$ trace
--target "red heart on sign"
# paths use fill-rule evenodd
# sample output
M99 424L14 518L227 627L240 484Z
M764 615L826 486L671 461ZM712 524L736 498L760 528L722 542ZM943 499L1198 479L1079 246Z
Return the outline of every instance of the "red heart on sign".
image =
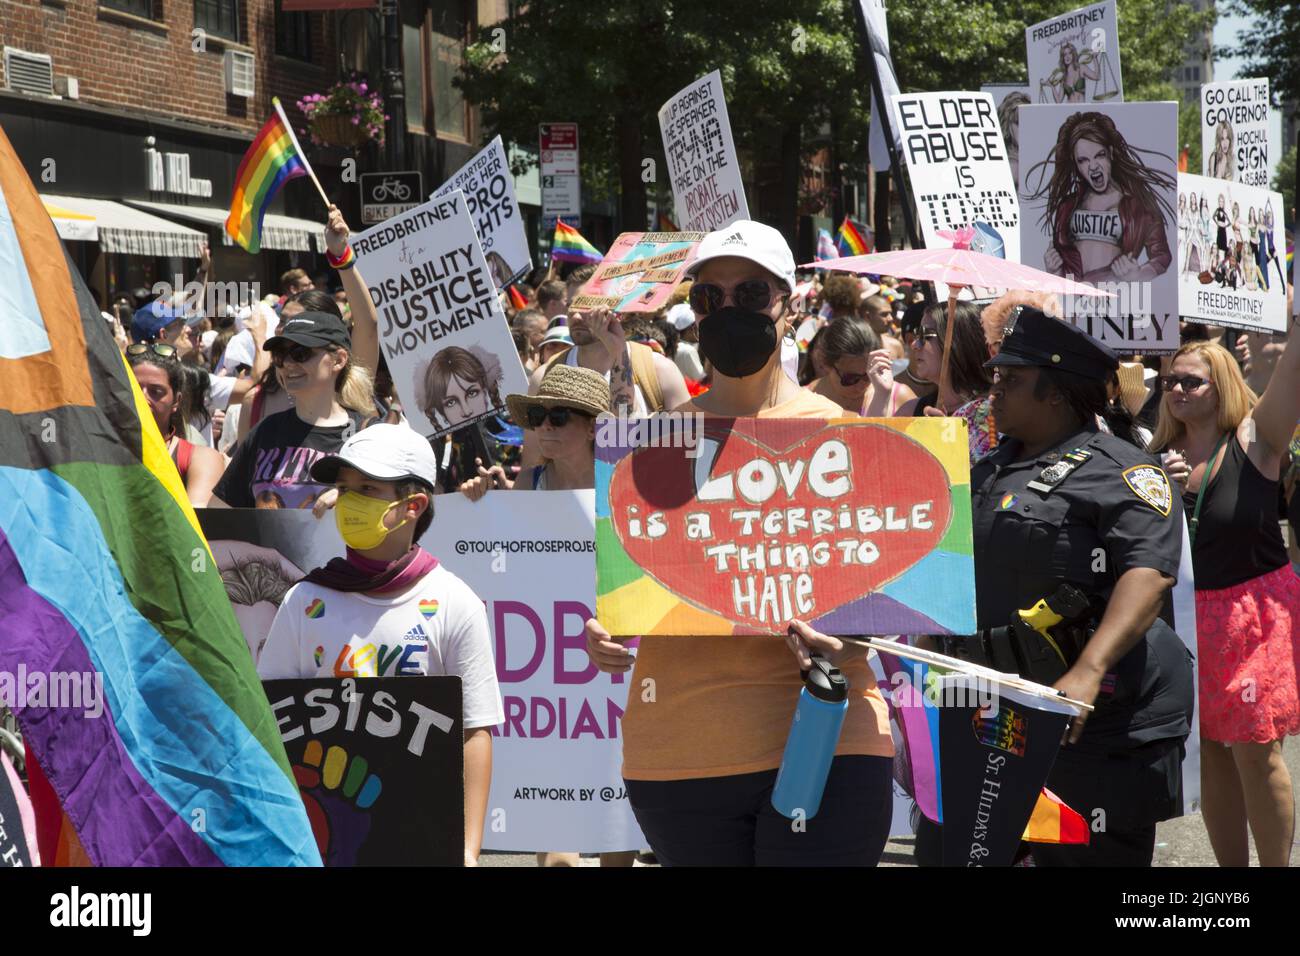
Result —
M701 459L689 458L684 448L642 447L619 460L608 487L612 524L625 551L646 573L683 600L733 621L741 632L780 633L791 618L813 619L876 591L918 563L942 540L951 520L951 488L943 464L922 445L898 430L878 425L749 419L707 422Z

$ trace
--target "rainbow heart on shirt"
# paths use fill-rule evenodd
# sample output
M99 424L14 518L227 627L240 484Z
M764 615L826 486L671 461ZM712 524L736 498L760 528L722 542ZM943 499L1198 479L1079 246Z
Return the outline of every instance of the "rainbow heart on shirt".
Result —
M318 619L323 616L325 609L324 601L317 597L306 607L305 612L306 617L313 619Z
M433 618L439 610L439 602L436 600L421 600L418 606L420 612L426 620Z
M323 645L318 645L315 649L313 654L315 663L318 667L321 665L324 655L324 649Z

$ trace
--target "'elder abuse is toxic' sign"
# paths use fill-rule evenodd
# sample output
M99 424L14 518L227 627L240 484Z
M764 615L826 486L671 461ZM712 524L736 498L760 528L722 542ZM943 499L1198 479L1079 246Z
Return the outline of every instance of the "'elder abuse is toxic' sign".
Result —
M706 635L780 633L794 617L835 634L974 633L975 615L968 451L965 423L955 419L853 419L837 420L707 419L700 439L693 422L660 420L660 426L618 435L617 442L598 441L596 469L597 617L615 634Z

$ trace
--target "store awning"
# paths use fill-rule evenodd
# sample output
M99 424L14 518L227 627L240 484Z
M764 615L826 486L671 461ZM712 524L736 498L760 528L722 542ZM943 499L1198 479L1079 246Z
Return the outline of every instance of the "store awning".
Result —
M263 219L261 249L311 252L322 251L323 224L304 219L269 213ZM162 216L194 222L220 229L223 241L227 245L231 245L232 241L223 229L230 210L217 207L182 205L150 201L127 199L128 204Z
M176 224L114 201L47 194L42 194L41 198L47 207L51 206L93 219L100 247L106 252L133 255L198 258L200 246L206 241L206 236L201 232Z
M99 238L96 218L92 215L76 212L54 204L43 197L43 203L55 226L58 236L63 240L95 241Z

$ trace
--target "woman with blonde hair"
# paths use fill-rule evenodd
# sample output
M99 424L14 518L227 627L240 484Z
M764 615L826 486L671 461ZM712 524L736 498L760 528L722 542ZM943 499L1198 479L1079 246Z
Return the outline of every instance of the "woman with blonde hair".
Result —
M1197 615L1202 811L1217 861L1226 866L1249 865L1248 825L1262 866L1287 866L1292 846L1294 802L1290 777L1282 756L1282 739L1300 732L1297 674L1300 667L1300 580L1290 566L1279 525L1278 488L1290 438L1300 414L1300 324L1293 318L1286 348L1263 395L1257 399L1244 380L1230 352L1214 342L1188 342L1175 355L1163 383L1165 393L1151 450L1163 452L1171 477L1183 484L1195 579Z

